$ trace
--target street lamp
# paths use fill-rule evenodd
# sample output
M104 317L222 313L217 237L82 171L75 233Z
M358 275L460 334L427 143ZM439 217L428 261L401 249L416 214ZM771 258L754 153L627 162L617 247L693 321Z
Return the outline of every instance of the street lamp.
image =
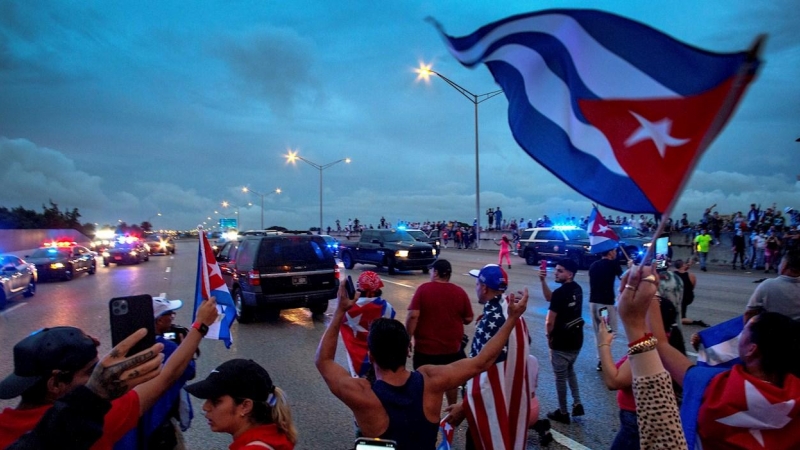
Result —
M296 154L299 152L289 150L286 156L288 163L296 164L296 160L300 160L319 170L319 227L318 234L322 234L323 224L323 171L328 168L338 163L343 162L349 164L352 160L349 158L345 158L324 164L318 164Z
M476 248L480 248L480 223L481 219L480 198L479 156L478 110L478 104L502 93L502 89L482 94L476 95L439 73L431 69L432 64L426 65L420 62L420 67L414 70L418 74L417 81L422 80L429 82L431 75L436 75L455 89L471 102L474 104L475 143L476 195Z
M238 206L234 206L236 215L236 219L237 229L241 229L240 220L240 207ZM223 201L221 204L224 208L228 208L231 204L227 201Z
M273 194L279 194L282 192L280 188L278 188L273 191L269 192L265 194L262 194L247 187L243 187L241 191L245 193L249 192L261 197L261 229L264 230L264 200L265 196Z

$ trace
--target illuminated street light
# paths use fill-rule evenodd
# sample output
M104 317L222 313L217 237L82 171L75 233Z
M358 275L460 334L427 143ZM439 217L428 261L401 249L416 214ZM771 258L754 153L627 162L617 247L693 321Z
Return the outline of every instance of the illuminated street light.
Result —
M240 210L239 206L234 206L236 214L236 219L237 229L241 229L240 220ZM222 207L227 209L230 205L229 201L224 201L221 203Z
M299 152L297 151L292 152L290 149L285 157L287 158L287 163L291 163L296 165L296 161L300 160L319 170L319 229L318 234L322 234L323 224L323 171L328 168L338 163L343 162L347 164L351 163L351 158L345 158L324 164L318 164L296 154Z
M480 223L481 219L480 198L479 156L478 109L478 104L502 93L502 89L482 94L476 95L439 73L431 69L432 65L428 64L420 63L420 67L414 70L418 74L417 81L422 80L429 84L431 75L436 75L455 89L471 102L474 104L475 142L476 196L476 247L480 247Z
M265 196L273 194L279 194L283 191L279 188L275 189L275 190L265 194L262 194L247 187L243 187L242 192L246 193L250 192L261 197L261 229L264 230L264 200Z

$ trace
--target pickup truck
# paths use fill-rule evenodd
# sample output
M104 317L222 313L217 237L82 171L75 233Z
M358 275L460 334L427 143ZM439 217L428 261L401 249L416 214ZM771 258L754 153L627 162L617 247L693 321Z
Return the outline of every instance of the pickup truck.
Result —
M339 255L346 269L352 269L356 263L375 265L379 268L386 266L389 274L395 274L397 270L410 270L421 269L423 273L429 273L429 265L435 262L437 250L429 244L417 241L404 230L380 229L374 230L364 230L361 235L360 240L352 244L346 241L340 242Z

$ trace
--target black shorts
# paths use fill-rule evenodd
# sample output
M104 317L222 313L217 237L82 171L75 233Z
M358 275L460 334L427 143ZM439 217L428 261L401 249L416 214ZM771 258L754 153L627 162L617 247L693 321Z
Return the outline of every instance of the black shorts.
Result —
M467 358L463 350L453 354L435 355L427 355L415 351L413 357L413 366L414 370L424 365L446 365L462 359Z

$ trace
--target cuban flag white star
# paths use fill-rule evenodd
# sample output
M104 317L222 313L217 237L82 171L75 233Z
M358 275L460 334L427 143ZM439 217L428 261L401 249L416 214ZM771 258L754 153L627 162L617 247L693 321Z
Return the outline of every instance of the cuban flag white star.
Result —
M345 313L345 317L348 325L353 331L353 335L356 336L358 332L367 332L368 330L361 326L360 323L362 317L362 313L352 318L349 313Z
M689 139L682 139L676 138L670 135L672 123L671 119L665 118L657 122L652 122L634 112L629 112L638 120L641 125L624 143L628 148L637 143L648 139L652 140L663 160L666 153L666 147L677 147L689 142Z
M214 263L213 264L209 263L207 263L209 279L215 275L220 277L221 279L221 272L219 268L218 264ZM214 288L213 286L212 289Z
M794 407L795 400L790 400L773 404L769 402L753 384L745 380L745 396L748 409L716 420L719 422L732 427L748 428L750 433L759 443L763 447L765 442L760 430L778 429L782 428L791 421L789 414Z

